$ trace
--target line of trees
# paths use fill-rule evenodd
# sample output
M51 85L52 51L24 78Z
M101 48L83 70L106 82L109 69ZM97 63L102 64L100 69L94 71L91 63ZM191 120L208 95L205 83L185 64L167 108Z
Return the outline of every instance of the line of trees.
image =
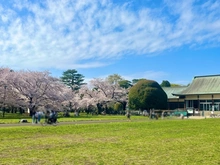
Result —
M44 111L49 109L59 111L75 111L76 116L81 109L89 113L125 113L125 111L128 106L128 99L129 101L129 107L132 108L144 109L149 108L150 102L142 106L140 102L142 99L144 103L147 99L139 98L141 96L147 97L141 93L147 93L151 98L151 103L156 100L156 95L149 94L149 91L157 91L157 95L161 95L162 89L158 83L143 79L135 79L131 81L123 79L120 75L116 74L111 75L104 79L94 79L89 82L89 84L84 83L84 76L73 69L66 70L60 78L52 77L49 72L23 71L14 71L9 68L0 68L0 105L4 116L6 110L11 112L18 111L22 112L28 110L30 114L37 110L42 110ZM143 87L143 82L146 83L146 80L148 85L144 84L149 87L149 84L157 84L155 89L151 88L147 90ZM161 86L170 86L170 82L166 81L162 82ZM135 102L140 105L134 105ZM139 85L141 81L142 85ZM151 105L152 107L157 105Z
M62 104L63 100L69 99L66 94L68 90L64 84L57 78L50 76L49 72L24 71L14 71L7 68L0 68L0 75L1 79L0 84L0 96L1 94L0 100L1 106L3 110L3 117L6 109L13 111L14 110L21 109L25 110L26 108L32 115L32 112L38 109L44 109L48 108L59 109Z
M49 72L23 71L14 71L9 68L0 68L0 75L1 79L0 82L0 104L3 116L6 111L16 112L19 108L19 110L28 110L31 116L34 111L38 110L42 110L44 111L49 109L59 111L68 111L75 110L77 113L81 108L89 112L93 109L92 111L98 110L97 113L100 113L107 110L111 104L113 108L115 103L121 103L123 108L125 109L127 101L127 90L119 86L118 83L114 84L110 83L107 79L93 79L90 83L90 87L84 83L84 76L80 74L75 70L68 70L64 72L62 78L56 78L51 76Z

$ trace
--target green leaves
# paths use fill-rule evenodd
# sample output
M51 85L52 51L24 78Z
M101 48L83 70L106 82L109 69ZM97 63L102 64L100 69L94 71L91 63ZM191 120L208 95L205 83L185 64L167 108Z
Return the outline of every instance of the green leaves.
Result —
M165 80L163 80L161 84L161 87L171 87L171 85L169 81Z
M79 90L82 85L86 84L87 83L83 83L84 79L84 76L83 75L78 73L77 70L73 69L70 69L68 70L64 72L63 71L63 76L61 77L61 81L68 86L74 91Z
M140 80L132 87L131 88L129 92L129 105L131 109L143 109L141 110L154 108L157 109L165 109L167 105L167 95L156 81L143 79L141 80Z

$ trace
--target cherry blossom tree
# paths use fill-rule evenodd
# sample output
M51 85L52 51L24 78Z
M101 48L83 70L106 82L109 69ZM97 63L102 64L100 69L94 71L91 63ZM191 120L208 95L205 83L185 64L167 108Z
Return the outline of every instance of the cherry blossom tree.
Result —
M103 107L107 107L107 104L117 102L122 104L125 111L127 101L128 89L122 88L116 83L110 83L109 81L102 79L95 79L91 80L89 84L81 86L78 92L73 92L71 88L65 85L60 79L50 76L50 72L24 71L13 71L8 68L0 68L0 75L1 79L0 84L0 106L3 107L7 106L16 107L24 109L29 109L31 115L35 110L39 109L43 110L47 109L60 110L67 109L71 110L74 109L76 113L82 108L87 110L94 109L90 107L97 107L97 108L101 114Z
M122 104L123 105L123 109L125 110L127 102L127 93L128 93L127 89L122 88L117 84L113 84L106 80L100 79L94 79L90 81L91 88L85 86L82 88L80 90L81 95L83 95L82 102L86 102L87 106L96 104L95 105L97 106L99 113L101 113L102 109L107 106L108 103L113 102L118 102Z
M79 114L79 110L80 106L79 102L80 98L79 99L80 95L79 97L78 92L77 93L73 91L72 92L72 88L67 88L65 89L67 90L63 91L63 95L65 96L64 102L63 100L62 105L64 108L65 113L68 114L69 112L70 111L75 110L75 115L78 116Z
M0 79L1 77L0 84L0 105L3 112L2 115L3 113L3 118L5 113L5 108L8 104L8 103L12 101L10 95L12 94L8 92L10 92L10 86L8 86L7 80L9 76L8 76L12 71L11 69L7 68L0 68Z
M63 89L66 88L60 81L59 79L50 76L48 72L23 71L20 71L16 72L12 72L9 79L7 81L8 84L11 88L14 94L15 97L16 95L15 101L17 104L24 105L28 106L28 107L30 111L30 115L39 107L44 107L48 106L53 105L53 108L58 107L58 106L64 99L63 93Z
M81 87L78 93L79 98L78 101L80 107L84 109L88 112L90 112L92 108L90 107L97 107L97 103L98 104L103 101L103 96L101 94L96 88L92 88L87 85L85 85Z

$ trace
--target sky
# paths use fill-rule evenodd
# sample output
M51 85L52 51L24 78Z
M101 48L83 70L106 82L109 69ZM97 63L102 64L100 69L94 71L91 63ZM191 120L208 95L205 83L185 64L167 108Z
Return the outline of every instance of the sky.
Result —
M219 74L220 52L220 0L180 0L176 1L170 0L6 0L0 0L0 67L8 67L15 70L49 71L53 77L61 77L63 72L69 69L75 69L84 76L86 81L95 78L105 78L110 75L117 74L127 80L143 78L154 80L160 83L165 80L175 84L185 85L190 84L194 76L211 75Z

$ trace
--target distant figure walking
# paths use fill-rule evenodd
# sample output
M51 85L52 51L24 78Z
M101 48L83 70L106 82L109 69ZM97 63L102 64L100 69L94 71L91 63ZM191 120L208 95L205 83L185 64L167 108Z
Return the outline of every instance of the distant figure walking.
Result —
M213 119L214 115L214 111L212 109L210 117L212 117Z
M38 115L36 111L33 111L32 116L32 124L37 124L37 117Z
M144 110L143 112L143 116L148 116L148 114L147 110Z
M131 119L130 120L131 115L129 111L126 113L126 115L128 120L130 121Z

